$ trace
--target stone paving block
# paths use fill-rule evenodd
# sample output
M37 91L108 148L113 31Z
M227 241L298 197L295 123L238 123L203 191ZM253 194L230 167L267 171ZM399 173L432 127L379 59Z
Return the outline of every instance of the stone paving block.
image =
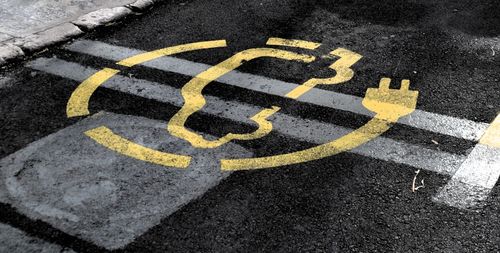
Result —
M0 44L0 65L1 65L8 61L8 60L18 58L24 56L24 51L23 53L22 49L17 46L10 43L6 43L4 44Z
M45 30L52 27L74 20L83 15L104 8L112 8L132 3L137 0L115 0L111 1L103 0L24 0L2 0L0 3L0 32L22 37Z
M194 149L185 141L172 137L166 129L166 123L139 117L107 113L98 113L71 126L39 140L0 161L0 194L0 201L9 203L26 215L34 219L40 219L65 232L109 249L116 249L124 246L190 201L199 197L230 174L220 171L219 158L251 157L253 153L235 144L228 144L216 149ZM157 150L193 156L192 161L188 169L175 169L148 163L121 155L98 144L83 134L86 131L102 125L106 126L123 137Z
M139 0L131 4L127 5L127 7L131 7L132 9L145 10L151 7L155 2L152 0Z
M37 238L32 237L26 234L20 230L5 224L0 223L0 252L11 253L74 253L74 250L66 249L58 245L53 244L49 243Z
M94 29L99 26L106 24L119 19L132 13L131 9L124 7L117 7L115 8L108 8L95 11L82 16L73 22L76 26L82 27L89 30Z
M28 51L35 51L59 42L67 40L71 38L79 35L83 33L78 27L70 23L66 23L61 25L47 30L27 37L22 39L21 38L20 46L24 49Z

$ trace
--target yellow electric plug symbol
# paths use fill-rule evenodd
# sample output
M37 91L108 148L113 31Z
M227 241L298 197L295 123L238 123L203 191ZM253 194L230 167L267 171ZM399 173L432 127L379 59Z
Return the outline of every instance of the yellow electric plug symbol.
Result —
M411 113L415 110L418 96L418 92L416 91L409 90L410 84L410 80L402 80L400 89L389 89L391 79L387 78L382 78L380 81L379 88L369 88L367 91L362 103L364 107L373 112L376 113L376 118L383 119L392 122L396 122L398 119Z
M414 111L417 103L418 92L409 90L409 80L403 80L400 89L389 89L390 80L389 78L382 78L380 82L379 88L369 88L365 97L362 103L368 109L376 113L374 118L361 127L348 134L330 142L315 147L300 151L279 155L255 158L221 160L221 166L222 170L242 170L268 168L294 164L315 160L330 156L353 149L379 136L390 128L399 118L407 115Z
M413 112L416 107L418 92L409 89L410 84L409 80L402 80L400 89L389 89L391 79L382 77L378 88L369 88L362 103L366 108L377 114L363 126L337 139L321 145L304 150L288 153L263 157L236 159L224 159L220 161L222 170L238 170L267 168L295 164L319 159L353 149L379 136L389 129L398 119ZM256 48L243 51L197 75L182 88L181 93L185 101L183 106L169 122L167 128L171 134L186 140L196 147L203 148L212 148L217 147L232 140L249 140L263 137L272 131L272 123L267 119L281 108L275 106L265 109L250 118L259 126L254 132L245 134L236 134L230 133L214 141L206 140L200 135L187 129L184 125L189 116L202 108L206 102L202 94L203 88L211 82L240 66L247 61L263 57L268 57L300 62L309 63L315 60L314 56L300 54L274 48ZM182 168L187 168L191 161L191 156L159 151L128 140L115 133L105 126L99 126L84 133L97 143L120 154L144 161L169 167ZM328 67L336 71L336 76L329 78L312 78L297 87L284 96L295 100L318 85L329 85L343 83L350 80L355 74L350 67L363 57L347 49L339 48L329 53L339 59ZM90 113L88 109L90 98L97 88L121 71L111 68L104 68L88 78L77 87L69 99L66 110L68 117L86 116ZM226 47L226 40L214 40L173 46L149 52L139 54L117 62L118 65L130 67L165 56L191 51ZM267 45L292 47L313 50L318 48L321 44L307 41L275 38L269 38Z

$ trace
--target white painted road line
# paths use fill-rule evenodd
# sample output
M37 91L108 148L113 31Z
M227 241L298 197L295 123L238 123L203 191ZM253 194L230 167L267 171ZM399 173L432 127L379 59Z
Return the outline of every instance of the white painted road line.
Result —
M32 237L28 235L22 231L5 224L0 223L0 252L9 253L28 253L32 252L49 253L74 253L74 251L70 249L66 249L58 245L49 243L37 238Z
M486 199L500 177L500 149L481 144L477 144L465 161L456 172L448 184L442 188L438 194L434 198L435 201L445 203L452 206L465 209L479 207Z
M456 207L463 208L472 208L480 205L488 196L500 177L500 115L498 115L482 137L479 143L474 148L465 161L453 176L451 181L446 185L434 199L436 201L443 202Z
M217 149L205 150L194 149L188 143L169 135L165 128L167 123L140 117L107 113L97 113L73 125L30 144L26 147L0 160L0 192L4 193L0 198L1 202L10 204L20 212L33 219L40 219L65 232L109 249L116 249L126 245L189 202L201 196L231 173L220 171L219 158L252 157L253 153L235 144L231 143ZM86 136L84 132L104 125L127 139L151 148L191 156L191 165L186 169L169 168L145 162L121 155L98 144Z
M432 150L383 137L380 137L351 151L354 153L382 160L404 164L418 168L433 171L438 173L452 175L464 160L465 156ZM271 119L273 123L275 131L296 139L321 144L339 137L351 131L350 129L313 120L306 120L279 113L275 113ZM103 87L170 104L180 107L184 104L179 90L170 86L143 80L116 75L102 85ZM207 102L202 112L226 118L235 121L251 124L248 118L263 109L252 105L227 101L211 96L206 96ZM81 82L96 72L98 70L85 67L78 64L56 59L39 58L29 63L28 67L38 70Z
M438 133L468 140L478 141L481 137L488 126L488 124L424 111L416 109L413 113L406 117L400 119L398 123L432 132ZM284 97L284 95L299 85L256 75L244 73L237 71L232 72L218 79L217 81L223 83L243 88L265 93ZM364 108L361 103L363 98L315 88L310 91L296 100L317 105L355 113L372 117L372 113ZM82 53L116 61L141 53L146 52L139 50L116 46L96 41L80 40L68 46L67 49L74 52ZM212 66L185 60L173 57L163 57L143 64L145 66L157 69L181 74L189 76L194 76Z
M466 162L460 166L460 169L447 186L434 199L443 201L453 206L462 207L470 207L485 199L498 179L498 171L500 167L497 162L498 154L485 146L478 145L471 153ZM438 133L473 141L479 141L486 132L489 124L417 110L405 118L400 119L398 123ZM236 71L232 72L218 79L219 82L273 95L283 96L298 85L268 78ZM297 99L300 101L368 116L372 116L371 112L365 110L361 103L362 98L319 89L314 89ZM83 40L75 42L67 47L68 50L117 61L137 54L144 53L144 51L111 45L100 42ZM194 76L212 66L203 64L172 57L163 57L156 60L144 63L143 66L190 76ZM408 157L399 157L404 152L400 152L388 159L390 153L379 154L377 158L407 164L419 168L434 170L432 164L440 158L433 156L435 152L424 152L432 155L426 156L419 151L420 156L412 159ZM445 159L448 173L452 175L454 170L464 161L463 157L457 156L455 163L450 162ZM376 140L353 151L365 155L372 152L373 145L381 139ZM385 146L392 140L383 140ZM383 153L385 149L379 149L379 152ZM398 145L387 145L394 148Z

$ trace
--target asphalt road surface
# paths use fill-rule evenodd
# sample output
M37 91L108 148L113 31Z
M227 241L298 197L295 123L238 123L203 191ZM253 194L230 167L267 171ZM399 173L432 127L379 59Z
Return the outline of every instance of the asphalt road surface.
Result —
M494 0L458 1L347 0L215 1L168 1L157 6L148 14L127 19L122 24L102 28L72 42L52 48L0 71L0 235L2 252L105 252L109 251L126 252L500 252L500 118L496 119L500 108L500 5ZM363 127L375 117L362 101L369 88L378 88L382 78L390 78L392 91L405 91L405 80L410 80L409 89L418 92L416 110L401 118L386 131L368 129L356 138L376 135L365 144L354 138L341 142L339 155L323 149L311 155L301 153L289 159L267 159L261 169L249 169L236 163L234 172L220 160L272 156L313 149ZM187 118L185 126L191 137L175 133L181 126L169 124L169 119L178 117L187 100L197 101L186 83L200 83L208 77L192 78L246 49L276 48L301 56L315 57L308 63L270 57L242 60L241 66L209 83L202 91L207 104ZM344 55L329 53L340 47L363 57L352 63L353 77L337 84L320 84L295 99L286 94L307 80L345 75L344 70L330 67ZM233 140L213 148L195 146L194 136L210 143L230 133L243 135L260 131L254 116L261 110L280 107L278 111L268 117L272 130L245 140ZM211 40L217 47L166 55L165 51L149 54L137 64L124 64L121 60L140 54L178 45ZM68 102L77 88L87 91L81 83L96 88L88 102L89 114L72 114ZM163 158L167 153L183 156L177 160ZM273 40L284 43L270 43L269 37L303 41ZM104 127L117 135L106 137Z

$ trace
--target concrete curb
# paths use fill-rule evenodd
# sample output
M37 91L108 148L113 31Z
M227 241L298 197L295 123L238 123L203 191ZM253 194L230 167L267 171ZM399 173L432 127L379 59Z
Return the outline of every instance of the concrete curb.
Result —
M69 40L91 31L101 26L114 23L130 15L140 15L152 8L154 4L161 2L166 0L137 0L136 2L120 7L110 8L106 8L91 12L81 16L75 20L52 27L40 32L35 33L19 38L0 37L0 66L6 65L14 60L23 58L26 55L35 53L55 44Z

